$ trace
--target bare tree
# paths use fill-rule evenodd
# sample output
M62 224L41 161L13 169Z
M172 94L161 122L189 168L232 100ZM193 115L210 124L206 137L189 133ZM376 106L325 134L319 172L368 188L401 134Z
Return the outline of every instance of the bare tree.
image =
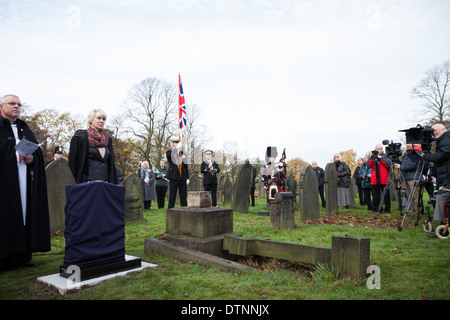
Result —
M434 66L426 72L426 76L412 91L412 97L421 99L423 102L424 114L429 115L429 119L430 123L444 123L449 122L450 110L450 61L446 61L441 65Z
M142 158L142 160L148 160L152 165L157 165L167 149L170 148L170 136L177 124L177 89L174 84L170 84L156 78L147 78L132 87L125 102L127 118L130 122L126 129L139 142L136 144L138 153Z

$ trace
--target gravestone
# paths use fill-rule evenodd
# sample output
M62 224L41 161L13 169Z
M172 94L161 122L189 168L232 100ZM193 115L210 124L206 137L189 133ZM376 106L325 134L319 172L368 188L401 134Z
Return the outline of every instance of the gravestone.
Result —
M190 176L189 180L189 184L187 186L187 191L202 191L202 184L197 174L198 173L194 173Z
M325 168L324 189L326 196L327 201L326 202L326 210L327 214L332 214L337 213L338 206L337 205L337 175L336 168L334 163L328 163Z
M296 182L294 177L292 173L290 173L287 178L286 183L286 191L291 192L293 193L295 198L294 197L296 203L297 195L297 182Z
M309 164L307 167L303 168L300 175L299 186L299 193L301 217L301 221L312 220L320 217L320 208L319 201L318 182L314 170Z
M65 215L66 195L65 186L70 185L74 185L75 183L72 173L68 165L68 160L61 158L50 163L45 169L46 173L48 200L50 227L50 232L60 231L64 231L65 227Z
M202 208L211 207L212 205L211 192L209 191L188 191L188 208Z
M225 177L223 174L220 174L218 178L217 195L217 202L218 204L221 200L223 203L223 189Z
M237 176L233 195L234 194L232 206L233 210L240 213L248 213L250 202L250 192L252 184L253 169L249 162L250 161L246 161L244 165L241 166L238 172Z
M259 194L259 198L266 198L266 190L264 188L264 183L261 179L258 183Z
M356 177L355 179L354 174L351 178L351 182L349 187L350 195L350 204L348 207L353 209L357 208L355 201L355 198L358 193L357 188L356 181Z
M331 264L339 270L339 277L346 277L348 276L353 277L364 278L366 274L368 266L370 265L370 238L361 238L346 236L333 236L332 239Z
M143 210L144 188L142 179L138 175L137 173L132 173L124 180L125 190L125 220L130 221L143 220Z
M295 227L294 215L295 209L295 198L293 192L277 192L275 195L275 199L270 202L270 220L271 226L280 229L290 229Z
M232 202L232 185L228 175L226 175L224 184L223 189L223 203L226 204L227 204Z

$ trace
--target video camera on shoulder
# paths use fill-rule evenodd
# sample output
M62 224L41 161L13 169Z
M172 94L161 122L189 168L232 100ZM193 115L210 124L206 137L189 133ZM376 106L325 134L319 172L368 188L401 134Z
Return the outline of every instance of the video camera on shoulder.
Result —
M421 144L422 150L425 152L430 151L432 142L433 140L433 134L434 130L431 127L427 126L424 127L419 124L417 126L412 128L403 130L399 130L399 132L405 132L406 138L406 142L409 144Z

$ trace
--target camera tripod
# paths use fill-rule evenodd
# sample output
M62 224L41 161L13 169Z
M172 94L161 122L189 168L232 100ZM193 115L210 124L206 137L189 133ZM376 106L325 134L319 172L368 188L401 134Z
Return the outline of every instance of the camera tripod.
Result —
M415 173L413 187L409 194L407 199L407 203L405 207L403 219L401 225L397 227L399 231L403 231L403 226L405 222L406 216L411 206L414 196L417 187L419 187L419 191L417 207L415 226L417 226L419 222L420 214L424 214L423 198L422 200L423 190L423 185L428 182L426 180L420 181L421 176L423 172L425 161L421 159Z
M389 189L395 184L399 186L397 189L400 190L404 182L403 177L400 172L399 174L399 178L397 179L393 179L393 181L391 181L390 174L388 176L388 182L384 188L379 200L377 211L377 213L374 219L378 219L379 214L381 210L381 208L384 203L385 196ZM393 162L391 162L391 165L389 171L393 173L395 168L394 167ZM378 167L375 167L376 174L378 175ZM401 204L401 200L399 195L399 204ZM399 205L400 210L401 212L401 205ZM378 179L377 177L377 181L378 183ZM378 165L377 163L376 166Z

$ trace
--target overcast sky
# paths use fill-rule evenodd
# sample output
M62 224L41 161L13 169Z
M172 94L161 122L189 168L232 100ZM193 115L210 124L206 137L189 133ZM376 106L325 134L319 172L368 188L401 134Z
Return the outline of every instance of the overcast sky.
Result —
M287 159L299 157L308 162L315 160L323 168L337 152L352 149L361 157L384 139L403 142L404 136L398 130L415 126L421 119L417 118L420 102L411 98L411 91L424 77L428 69L450 59L450 0L392 0L388 1L340 0L150 0L44 1L0 0L0 62L0 94L15 93L35 111L45 108L85 115L94 108L103 108L110 117L118 113L131 87L145 78L152 77L176 84L180 72L187 104L196 104L203 112L202 122L207 126L211 141L205 148L221 149L224 142L234 142L243 156L264 158L266 146L277 146L279 153L286 147Z

